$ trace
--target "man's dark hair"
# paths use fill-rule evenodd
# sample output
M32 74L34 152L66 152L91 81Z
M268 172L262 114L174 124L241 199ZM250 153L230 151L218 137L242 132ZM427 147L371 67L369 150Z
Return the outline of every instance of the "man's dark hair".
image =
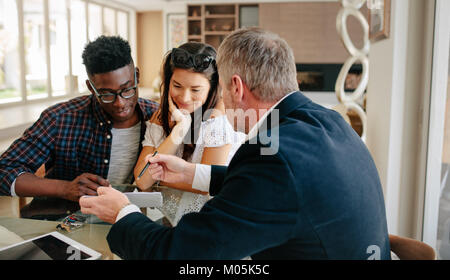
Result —
M83 63L85 65L87 73L91 76L95 74L110 72L128 65L132 62L130 43L118 36L106 36L102 35L95 40L86 45L82 55Z

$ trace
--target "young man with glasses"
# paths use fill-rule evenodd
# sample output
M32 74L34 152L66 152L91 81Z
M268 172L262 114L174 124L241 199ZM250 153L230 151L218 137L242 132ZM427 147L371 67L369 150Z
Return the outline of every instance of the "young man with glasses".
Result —
M129 43L119 37L102 36L86 45L83 54L83 60L88 75L87 86L92 94L81 96L53 106L45 110L34 124L24 132L21 138L17 139L0 158L0 193L4 195L34 197L45 197L45 200L58 200L62 197L67 208L77 211L79 198L84 195L96 195L98 187L113 184L133 183L133 168L141 149L141 144L145 131L145 123L159 106L155 102L138 98L139 69L133 65ZM46 176L42 179L34 175L37 169L45 163Z

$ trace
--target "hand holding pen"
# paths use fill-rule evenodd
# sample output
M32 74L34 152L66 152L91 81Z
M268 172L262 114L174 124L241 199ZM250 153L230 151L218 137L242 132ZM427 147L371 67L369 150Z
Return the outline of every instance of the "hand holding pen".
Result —
M147 161L146 165L144 167L138 176L136 180L139 180L143 175L146 170L147 170L151 163L149 162L151 161ZM156 149L152 156L153 157L158 153Z
M148 169L151 176L153 180L157 180L168 183L184 183L192 185L193 180L195 173L195 168L196 164L188 162L176 156L172 155L158 154L158 155L145 159L151 163Z

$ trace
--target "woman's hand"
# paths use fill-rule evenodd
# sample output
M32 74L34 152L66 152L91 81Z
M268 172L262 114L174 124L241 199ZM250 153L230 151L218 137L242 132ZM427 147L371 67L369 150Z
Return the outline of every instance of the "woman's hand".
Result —
M175 144L181 144L185 136L189 131L191 126L191 122L192 122L190 114L186 111L182 109L183 110L179 110L174 103L171 97L170 96L168 97L169 103L169 110L171 114L171 121L175 121L176 125L172 128L172 131L170 135L172 139Z
M172 121L175 121L177 124L182 123L186 123L188 122L190 126L191 118L189 112L188 112L185 110L181 109L181 110L177 108L177 107L173 101L171 96L169 94L168 98L169 106L169 110L171 114Z

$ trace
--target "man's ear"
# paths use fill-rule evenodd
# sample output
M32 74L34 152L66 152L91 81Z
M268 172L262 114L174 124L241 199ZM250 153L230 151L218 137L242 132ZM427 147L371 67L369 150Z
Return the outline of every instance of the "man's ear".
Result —
M135 67L137 82L138 85L140 81L140 71L138 67Z
M244 83L241 78L240 76L235 74L231 78L231 88L230 92L233 100L235 104L239 104L241 103L243 98L244 98L244 90L245 88Z
M91 86L90 82L88 81L90 80L86 80L85 82L88 89L94 96L95 94L95 93L92 87Z

